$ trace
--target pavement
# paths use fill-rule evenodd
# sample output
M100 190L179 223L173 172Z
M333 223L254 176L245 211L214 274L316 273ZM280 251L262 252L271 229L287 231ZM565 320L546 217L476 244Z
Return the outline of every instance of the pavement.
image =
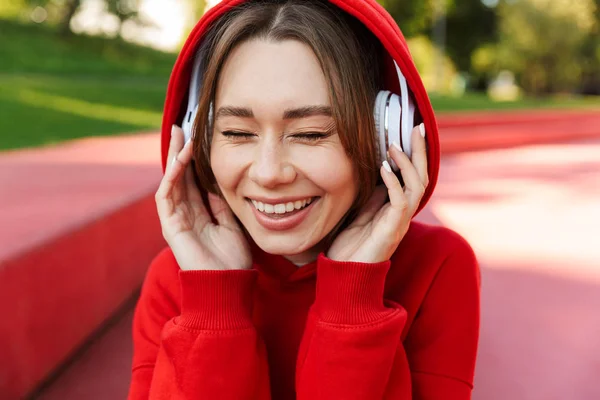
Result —
M479 400L585 400L600 399L600 388L593 380L600 375L600 295L600 248L597 244L600 233L600 113L588 111L545 111L440 115L438 119L441 133L442 165L436 193L417 219L434 224L443 224L461 233L472 244L482 265L482 327L474 399ZM130 331L133 304L147 265L164 244L152 197L161 177L158 133L80 139L47 148L3 152L0 157L0 206L0 309L6 323L0 327L0 399L11 400L33 393L32 399L113 399L126 397L132 349Z
M112 314L128 300L139 286L152 259L165 244L161 235L153 195L161 176L160 154L157 133L109 137L90 137L40 149L29 149L0 153L0 296L0 315L4 316L0 329L0 400L10 400L20 398L30 392L76 351Z
M424 221L445 225L459 232L472 244L482 265L482 326L473 400L600 400L600 312L600 247L597 242L600 235L600 139L594 139L452 155L443 157L439 183L431 202L418 218ZM132 313L128 311L38 398L45 400L126 398L132 351L130 333Z
M478 361L473 399L481 400L598 400L600 396L600 286L600 139L527 146L506 150L497 150L455 155L442 160L440 183L429 208L440 222L464 235L476 251L482 267L482 320Z

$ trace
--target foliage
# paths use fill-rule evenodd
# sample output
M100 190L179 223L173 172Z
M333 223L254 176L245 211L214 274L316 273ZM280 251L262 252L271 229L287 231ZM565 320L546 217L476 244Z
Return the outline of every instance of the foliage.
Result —
M568 0L522 0L501 3L498 10L500 19L498 44L481 48L474 54L473 65L477 71L493 74L504 68L514 72L521 86L528 92L536 95L553 92L570 91L578 87L583 78L585 59L583 50L597 23L594 18L595 0L579 0L575 2Z
M495 9L485 6L481 0L456 0L456 2L449 11L447 17L446 51L459 70L467 72L470 68L470 55L479 47L488 43L494 43L497 39L497 15Z
M496 37L496 15L495 10L484 5L481 0L421 0L417 1L395 0L378 0L393 17L407 37L426 35L432 38L434 25L438 20L434 17L442 12L446 14L445 22L447 30L445 37L445 50L459 70L466 71L470 69L470 55L475 49L484 44L495 41ZM436 10L440 5L444 8Z
M433 21L433 2L437 0L408 1L402 0L377 0L390 14L398 24L405 36L410 37L422 34L431 29Z
M43 7L47 15L46 23L52 25L57 25L60 32L64 34L71 34L70 22L85 0L14 0L13 6L2 14L2 8L0 8L0 15L11 16L18 16L31 11L36 7ZM139 16L138 11L140 0L104 0L107 12L116 16L121 24L128 20L134 20L139 23L145 23Z
M452 94L455 90L455 83L459 78L456 69L451 60L447 57L443 57L441 69L438 63L438 55L435 47L431 41L425 36L418 36L408 39L408 45L414 61L425 86L428 91L442 94Z

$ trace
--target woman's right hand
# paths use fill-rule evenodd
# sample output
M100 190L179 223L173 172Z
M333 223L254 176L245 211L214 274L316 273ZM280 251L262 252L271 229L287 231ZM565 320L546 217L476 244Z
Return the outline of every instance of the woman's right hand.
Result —
M252 261L249 245L242 230L225 200L212 193L208 194L209 205L219 225L213 224L204 204L199 190L194 181L191 163L193 146L191 140L184 145L184 135L181 128L174 125L167 160L167 166L165 174L156 193L155 198L163 235L182 270L219 270L250 269Z

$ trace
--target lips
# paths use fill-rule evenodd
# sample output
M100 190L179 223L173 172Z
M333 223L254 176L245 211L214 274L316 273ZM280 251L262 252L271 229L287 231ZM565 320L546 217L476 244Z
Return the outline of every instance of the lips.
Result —
M266 203L266 205L272 207L266 207L270 211L273 206L272 212L260 211L261 203L255 200L249 200L248 203L258 223L268 230L280 231L292 229L299 225L304 221L320 198L316 197L317 198L308 198L301 201L299 205L301 208L296 209L296 201L293 202L295 210L287 212L288 206L286 205L292 202L283 203L279 203L275 205ZM285 211L282 212L281 205L286 204ZM275 212L275 207L279 205L278 210L280 213ZM265 208L265 203L263 203L263 209Z
M297 211L302 209L313 201L313 197L293 201L283 202L275 204L264 203L258 200L250 199L255 208L264 213L271 216L280 215L286 215L297 212Z

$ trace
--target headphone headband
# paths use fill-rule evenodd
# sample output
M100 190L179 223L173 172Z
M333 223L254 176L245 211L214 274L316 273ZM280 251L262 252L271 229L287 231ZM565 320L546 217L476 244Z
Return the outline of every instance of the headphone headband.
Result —
M385 159L391 141L397 141L409 157L411 156L411 136L414 119L415 107L408 88L407 82L398 65L394 59L394 64L398 78L400 90L399 96L387 91L381 91L377 97L374 114L377 133L379 137L379 151L381 160ZM188 103L182 126L186 143L192 136L192 129L196 117L201 86L201 77L204 65L202 56L203 52L198 52L195 57L189 86ZM382 93L385 93L385 110L381 109ZM212 102L209 112L209 119L212 119ZM394 163L389 162L393 169L398 170Z

